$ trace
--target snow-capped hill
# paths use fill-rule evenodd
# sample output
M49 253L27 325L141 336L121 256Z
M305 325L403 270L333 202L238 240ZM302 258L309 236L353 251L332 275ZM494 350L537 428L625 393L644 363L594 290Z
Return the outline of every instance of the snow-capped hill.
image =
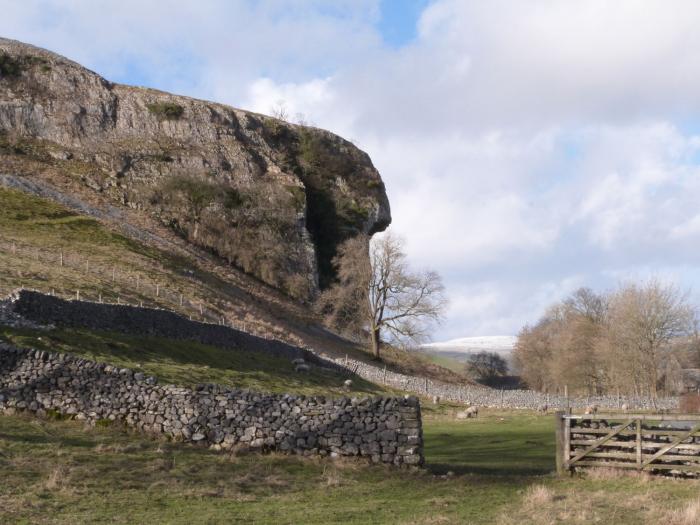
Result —
M422 346L423 349L430 352L467 354L484 351L495 352L504 356L509 356L514 347L517 337L515 336L480 336L476 337L468 337L455 339L444 342L431 343Z

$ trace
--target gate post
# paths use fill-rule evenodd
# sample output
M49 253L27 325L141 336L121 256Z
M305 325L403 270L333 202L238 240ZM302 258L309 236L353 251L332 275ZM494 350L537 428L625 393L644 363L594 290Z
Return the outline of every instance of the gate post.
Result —
M568 455L566 435L566 427L567 421L564 417L566 413L565 411L555 411L555 430L556 452L556 464L557 474L561 476L569 471L568 462Z

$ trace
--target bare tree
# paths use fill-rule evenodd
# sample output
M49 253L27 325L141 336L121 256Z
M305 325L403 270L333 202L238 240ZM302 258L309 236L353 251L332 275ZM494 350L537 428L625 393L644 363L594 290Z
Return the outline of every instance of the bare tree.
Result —
M523 379L533 388L540 390L561 390L568 385L569 391L582 393L623 392L656 398L660 387L674 384L681 361L693 362L692 351L695 332L695 317L693 308L687 303L687 294L683 294L674 286L652 280L642 284L626 284L612 294L600 295L586 288L579 289L565 300L552 306L535 326L524 328L519 335L514 352L514 359Z
M380 350L383 333L398 342L419 342L426 337L431 324L440 320L446 306L443 284L438 274L432 271L414 272L409 269L401 240L390 232L370 242L366 237L358 237L347 241L340 248L334 262L338 271L338 283L321 297L319 304L329 323L335 327L355 335L363 333L368 335L372 352L376 358L380 358Z
M289 121L289 113L286 106L286 102L282 99L279 99L276 103L270 110L271 116L280 120L287 122Z
M628 378L638 382L634 388L644 390L655 399L657 395L661 368L675 338L692 335L695 325L694 309L688 304L688 293L682 293L676 286L653 279L643 284L626 284L611 298L607 334L611 348L616 350L618 363L626 368Z

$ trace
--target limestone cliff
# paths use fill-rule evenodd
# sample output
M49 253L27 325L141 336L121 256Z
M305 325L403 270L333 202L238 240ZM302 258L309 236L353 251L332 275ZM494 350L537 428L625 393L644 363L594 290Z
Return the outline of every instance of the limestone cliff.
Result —
M0 172L24 158L58 167L65 176L78 178L83 184L125 206L145 210L192 242L293 296L307 297L334 277L331 262L338 244L350 236L384 230L392 220L383 183L367 154L340 137L320 129L298 125L219 104L142 88L116 84L57 54L19 42L0 38Z

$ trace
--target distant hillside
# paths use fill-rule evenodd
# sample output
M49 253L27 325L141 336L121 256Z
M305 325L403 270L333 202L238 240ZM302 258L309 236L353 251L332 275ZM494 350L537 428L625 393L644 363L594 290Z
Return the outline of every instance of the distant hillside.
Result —
M462 355L484 351L495 352L505 357L509 357L514 347L517 337L513 336L481 336L477 337L468 337L455 339L444 342L440 342L423 345L421 349L433 353Z

